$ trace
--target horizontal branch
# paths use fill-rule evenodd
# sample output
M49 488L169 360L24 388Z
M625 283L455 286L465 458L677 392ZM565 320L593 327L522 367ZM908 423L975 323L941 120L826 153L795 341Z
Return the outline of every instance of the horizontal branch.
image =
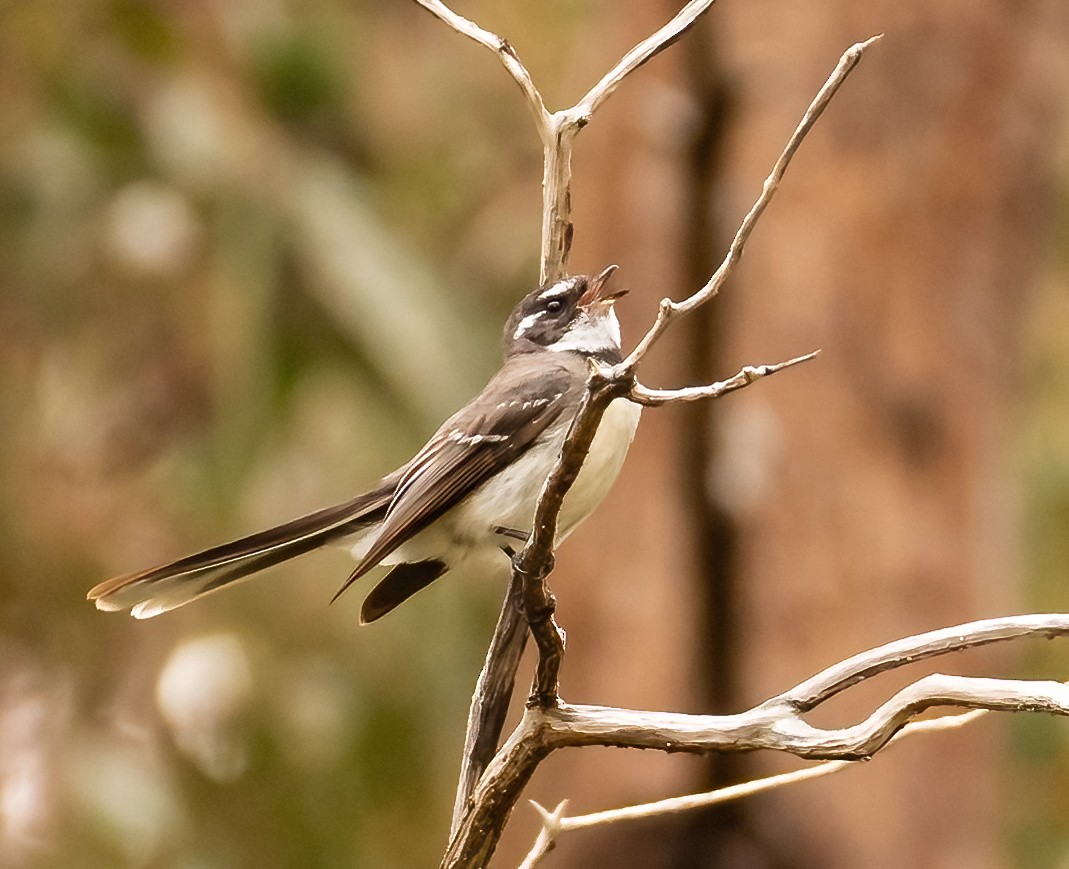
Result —
M1051 681L987 679L936 674L927 676L901 690L860 723L843 729L823 729L806 724L788 705L769 703L737 715L709 716L561 704L554 708L532 710L531 736L550 750L587 745L652 749L673 752L699 753L771 749L810 759L865 759L879 751L907 722L929 708L943 706L1002 711L1031 711L1069 715L1069 684Z
M760 778L706 792L669 798L653 802L573 816L564 815L568 801L563 801L551 812L533 800L529 801L542 818L542 828L533 847L519 869L532 869L554 846L556 839L565 832L620 822L688 811L732 801L837 773L857 765L857 761L843 760L830 760L790 772ZM908 736L960 728L986 714L986 710L980 709L911 723L902 728L888 744L893 744Z
M1050 613L1012 616L988 619L937 630L891 642L834 664L774 699L791 703L801 712L806 712L838 693L879 673L911 663L956 651L1023 637L1039 637L1052 638L1069 635L1069 615Z
M843 728L817 728L802 719L800 714L871 674L977 645L1031 636L1049 637L1069 635L1069 614L1044 614L984 620L900 640L850 658L747 711L732 715L697 715L568 704L528 707L520 724L498 752L473 793L473 803L444 863L449 866L475 866L492 852L494 844L485 837L464 835L464 830L485 830L490 819L509 812L539 763L556 749L589 745L652 749L670 752L703 753L771 749L810 759L854 760L868 758L887 745L914 717L935 706L1006 711L1027 711L1069 715L1069 685L1055 681L994 679L935 674L926 676L900 690L859 723Z
M628 396L630 400L645 406L656 407L671 403L693 401L720 397L725 394L748 386L757 380L788 368L811 360L821 353L817 350L804 355L779 363L754 366L746 366L729 379L702 386L688 387L677 389L649 389L636 381Z

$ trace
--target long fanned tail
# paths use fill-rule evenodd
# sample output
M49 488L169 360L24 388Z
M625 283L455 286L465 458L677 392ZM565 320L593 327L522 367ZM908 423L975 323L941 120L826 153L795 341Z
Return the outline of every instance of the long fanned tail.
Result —
M272 566L301 555L379 522L384 517L396 484L396 480L392 474L381 486L348 502L324 509L275 527L148 570L113 578L97 585L87 595L100 610L116 611L129 609L135 618L149 618L183 605L197 598Z

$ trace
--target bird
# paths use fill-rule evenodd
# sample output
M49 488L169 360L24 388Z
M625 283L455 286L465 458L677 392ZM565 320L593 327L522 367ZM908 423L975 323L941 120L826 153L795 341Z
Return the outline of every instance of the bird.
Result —
M614 264L595 276L572 275L544 284L524 297L511 312L503 332L503 365L474 398L446 420L414 457L356 498L151 569L112 578L93 587L86 596L102 611L126 611L139 620L157 616L259 572L322 547L339 545L349 550L357 564L331 601L379 564L390 568L362 602L360 623L374 622L440 577L470 559L496 557L530 535L538 496L560 453L566 435L581 401L591 361L612 365L622 360L620 327L614 306L627 290L607 291ZM583 466L560 511L556 544L561 542L600 504L618 475L638 425L641 407L621 396L608 406Z

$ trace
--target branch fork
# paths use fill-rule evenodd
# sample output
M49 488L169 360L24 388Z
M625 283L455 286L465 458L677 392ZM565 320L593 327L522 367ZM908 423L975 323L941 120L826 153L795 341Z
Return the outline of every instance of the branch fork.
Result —
M905 638L859 654L827 669L746 711L729 715L699 715L561 703L549 708L528 707L519 725L495 756L473 793L472 809L465 816L442 865L449 866L483 866L493 850L497 819L517 801L538 764L558 748L597 745L700 754L716 751L779 750L805 759L851 761L868 759L911 726L916 733L936 728L932 722L910 724L919 714L938 705L983 710L1042 712L1069 716L1069 684L1055 681L998 679L936 674L925 676L900 690L858 723L840 729L811 726L802 716L837 694L871 676L929 658L987 644L1031 637L1069 636L1069 614L1034 614L984 620ZM747 783L737 796L760 789L756 783ZM560 819L549 826L560 832ZM966 723L953 718L946 726Z

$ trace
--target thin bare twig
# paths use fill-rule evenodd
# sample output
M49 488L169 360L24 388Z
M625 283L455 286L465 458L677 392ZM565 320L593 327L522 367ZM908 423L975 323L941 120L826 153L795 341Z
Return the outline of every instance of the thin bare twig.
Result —
M518 869L533 869L554 846L561 833L618 822L682 812L735 800L836 773L857 765L855 760L831 760L787 773L765 777L703 793L681 796L638 805L575 816L565 816L567 801L563 801L551 812L535 801L529 801L542 818L543 825L534 845ZM903 737L959 728L987 714L987 710L979 709L963 714L954 714L908 724L893 737L888 746L898 743Z
M631 49L575 106L565 112L573 122L583 125L616 89L623 79L658 54L672 45L698 21L711 7L716 0L692 0L665 25Z
M745 366L737 373L726 380L706 385L676 389L650 389L636 382L627 396L632 401L645 406L658 407L669 403L694 401L715 398L750 385L757 380L788 368L811 360L821 353L817 350L809 353L780 363L755 366Z
M778 699L790 703L803 712L809 711L835 694L877 674L909 663L968 648L1029 636L1057 637L1065 634L1065 616L1056 613L993 618L978 621L962 626L945 628L892 642L836 663L781 695Z
M742 222L721 265L703 287L686 299L678 303L666 298L662 300L656 321L618 368L622 372L633 372L650 347L657 341L672 321L694 310L716 295L741 257L747 240L780 184L787 168L800 145L868 48L881 39L883 35L877 35L848 49L841 57L838 64L806 111L763 185L762 192Z
M494 53L522 91L533 116L540 135L544 139L549 127L550 116L529 72L510 43L505 39L480 27L468 19L454 12L440 0L414 0L418 4L457 32L486 47Z

